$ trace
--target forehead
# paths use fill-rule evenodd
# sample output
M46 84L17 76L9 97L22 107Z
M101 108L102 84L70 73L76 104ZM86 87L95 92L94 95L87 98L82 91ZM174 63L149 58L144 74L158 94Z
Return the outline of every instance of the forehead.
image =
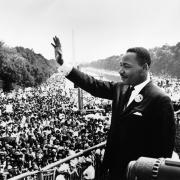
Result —
M122 61L122 62L133 63L138 63L136 53L131 52L127 52L124 56L123 54Z

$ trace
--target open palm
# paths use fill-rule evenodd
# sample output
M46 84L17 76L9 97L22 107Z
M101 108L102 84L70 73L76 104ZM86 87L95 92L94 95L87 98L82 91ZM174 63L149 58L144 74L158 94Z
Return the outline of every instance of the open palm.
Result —
M61 44L59 39L56 35L55 37L53 37L54 44L52 43L50 44L54 47L55 53L55 58L58 63L58 64L62 65L64 61L63 62L62 55Z

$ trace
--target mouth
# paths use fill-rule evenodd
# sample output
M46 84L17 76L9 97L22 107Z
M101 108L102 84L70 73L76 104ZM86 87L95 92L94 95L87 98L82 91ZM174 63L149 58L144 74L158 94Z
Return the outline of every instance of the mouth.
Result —
M127 77L126 76L122 76L121 74L121 78L123 81L127 79Z

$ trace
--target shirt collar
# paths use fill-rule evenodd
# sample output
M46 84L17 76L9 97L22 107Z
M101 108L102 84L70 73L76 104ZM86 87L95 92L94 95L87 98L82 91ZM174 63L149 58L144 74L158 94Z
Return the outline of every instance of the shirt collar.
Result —
M135 86L134 87L135 90L137 91L141 91L145 86L147 84L150 82L150 74L148 72L147 79L145 81Z

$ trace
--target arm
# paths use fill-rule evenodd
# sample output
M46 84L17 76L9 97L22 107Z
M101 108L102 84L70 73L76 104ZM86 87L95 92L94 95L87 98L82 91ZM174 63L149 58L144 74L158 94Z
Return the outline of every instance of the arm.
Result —
M61 71L67 78L73 82L78 86L88 92L95 96L112 100L113 98L113 91L114 83L104 81L100 81L84 73L83 73L76 69L71 65L64 64L64 62L62 56L61 45L58 37L55 36L53 39L54 40L54 44L51 45L54 47L55 53L55 58L58 63L60 66L59 71Z
M67 78L68 79L84 90L88 92L94 96L102 98L104 98L112 100L113 98L113 91L114 83L105 81L101 81L96 79L95 78L84 73L74 68L73 68L71 72L66 76Z

